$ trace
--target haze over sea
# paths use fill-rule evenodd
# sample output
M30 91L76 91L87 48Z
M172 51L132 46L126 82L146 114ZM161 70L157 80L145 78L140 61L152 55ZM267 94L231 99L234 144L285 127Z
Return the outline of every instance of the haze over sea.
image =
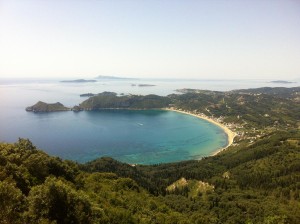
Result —
M144 164L151 164L196 159L209 155L227 144L226 134L218 127L206 121L187 115L169 111L150 110L146 111L112 110L75 112L31 113L26 112L25 108L34 104L39 100L49 103L60 102L66 106L71 107L87 99L78 95L85 93L99 93L105 91L111 91L120 94L149 94L166 95L174 93L174 90L184 88L192 88L225 91L234 89L253 88L267 86L283 86L288 87L300 85L296 82L288 84L272 83L267 80L182 80L156 80L152 79L112 80L99 80L94 83L62 83L57 80L27 80L0 79L0 141L9 142L15 142L19 137L28 138L38 147L50 154L81 162L89 161L104 156L109 156L124 162ZM132 86L132 84L151 84L156 86L148 87Z

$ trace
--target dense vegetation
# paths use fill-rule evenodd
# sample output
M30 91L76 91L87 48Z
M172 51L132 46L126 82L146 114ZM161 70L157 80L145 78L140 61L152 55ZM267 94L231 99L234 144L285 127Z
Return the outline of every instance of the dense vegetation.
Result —
M295 130L287 132L276 132L262 138L254 144L237 146L217 156L205 158L199 161L187 161L179 163L164 164L149 166L138 165L134 167L108 158L103 158L83 165L49 156L43 152L36 149L29 140L20 139L16 144L0 144L0 223L29 223L181 223L300 223L300 203L299 199L300 181L300 132ZM178 185L172 190L165 190L168 186L184 176L189 182L185 185ZM202 187L204 182L208 187Z
M185 94L180 95L174 94L169 96L172 100L175 106L182 109L202 113L208 116L217 117L223 116L225 122L231 122L242 125L245 128L263 128L273 126L283 127L290 126L298 127L300 118L300 87L296 87L294 88L263 88L243 90L238 90L226 92L206 91L202 91L190 89L185 89Z
M58 158L51 157L35 148L29 140L20 139L16 144L0 144L0 164L1 168L0 179L0 222L3 223L152 223L154 222L163 223L158 220L180 217L182 216L173 210L138 186L136 182L128 178L121 178L112 173L101 173L97 172L89 173L80 170L78 164L68 161L63 161Z
M253 141L241 138L231 147L216 156L204 158L198 161L186 161L175 163L151 165L152 166L138 165L134 166L116 161L110 158L100 158L85 164L81 164L52 157L37 149L29 140L21 139L15 144L0 143L0 223L200 223L300 223L300 173L299 88L284 88L274 89L262 88L254 90L244 90L225 92L186 90L184 94L159 97L154 95L144 96L117 96L112 93L105 93L99 96L91 97L80 105L92 109L99 109L99 107L116 107L125 106L129 108L160 107L166 104L182 109L204 113L210 116L223 116L225 121L240 125L243 130L247 130L247 135L251 136L258 131L262 134L256 136Z

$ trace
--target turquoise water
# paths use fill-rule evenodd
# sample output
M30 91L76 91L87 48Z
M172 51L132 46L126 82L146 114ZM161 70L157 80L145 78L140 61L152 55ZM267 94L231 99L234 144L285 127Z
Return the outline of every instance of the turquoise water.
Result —
M218 127L206 121L191 116L169 111L150 110L146 111L112 110L104 110L100 111L86 111L77 113L71 112L39 113L27 113L28 117L22 124L16 125L11 125L6 131L6 136L20 136L28 138L35 144L46 151L47 153L80 162L86 162L104 156L108 156L127 163L152 164L170 162L193 159L197 159L208 155L213 151L225 145L227 140L223 131Z

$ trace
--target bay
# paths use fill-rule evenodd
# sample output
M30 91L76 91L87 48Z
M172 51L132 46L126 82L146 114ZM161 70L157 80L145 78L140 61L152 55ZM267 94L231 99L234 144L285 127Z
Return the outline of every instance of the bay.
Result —
M76 113L71 111L67 112L41 113L26 113L26 119L18 119L17 117L13 123L2 121L0 122L5 125L5 133L1 133L1 137L9 140L14 141L19 137L29 138L33 143L44 150L51 155L80 162L86 162L104 156L108 156L124 162L135 164L152 164L170 162L192 159L197 159L209 155L212 151L226 145L227 140L225 134L221 129L206 121L190 116L170 111L149 110L145 111L119 110L103 110L101 111L87 111Z
M173 93L176 88L195 88L217 90L227 90L234 89L234 84L244 88L252 83L237 81L230 82L212 81L204 81L198 82L192 81L178 82L174 81L148 80L109 81L93 83L61 83L56 80L32 80L28 81L4 80L0 83L0 142L15 142L19 138L29 138L37 147L42 149L51 155L80 162L86 162L104 156L108 156L124 162L135 164L151 164L171 162L200 158L208 155L227 144L227 138L222 129L204 120L191 116L170 111L151 110L145 111L116 110L86 111L75 113L71 111L50 113L30 113L25 111L26 107L34 104L40 100L49 103L60 102L69 107L76 105L85 100L78 96L83 93L97 93L105 91L113 91L118 93L149 94L167 95ZM147 83L156 85L152 87L142 87L132 86L131 83ZM253 81L252 85L257 86L266 84Z

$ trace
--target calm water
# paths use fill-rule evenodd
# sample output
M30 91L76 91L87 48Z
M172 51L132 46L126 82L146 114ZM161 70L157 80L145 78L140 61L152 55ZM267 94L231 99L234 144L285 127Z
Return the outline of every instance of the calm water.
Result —
M67 106L73 106L83 101L86 98L80 98L78 94L90 92L95 93L106 91L113 91L119 93L126 93L145 94L152 93L162 95L171 94L176 88L196 88L218 90L224 90L237 89L233 87L238 84L239 88L249 88L249 82L231 81L233 82L203 81L197 83L193 81L179 82L155 81L118 81L78 84L66 84L55 81L40 81L20 82L3 80L0 84L0 141L15 142L19 137L28 138L37 146L50 154L82 162L89 161L102 156L109 156L128 163L150 164L195 159L209 155L213 152L227 143L226 135L220 128L206 121L190 116L174 112L153 110L149 111L131 111L125 110L72 112L39 113L39 114L25 112L25 107L35 104L39 100L51 103L60 102ZM155 84L155 87L132 87L130 83L148 83ZM256 87L265 83L252 82L252 87Z

